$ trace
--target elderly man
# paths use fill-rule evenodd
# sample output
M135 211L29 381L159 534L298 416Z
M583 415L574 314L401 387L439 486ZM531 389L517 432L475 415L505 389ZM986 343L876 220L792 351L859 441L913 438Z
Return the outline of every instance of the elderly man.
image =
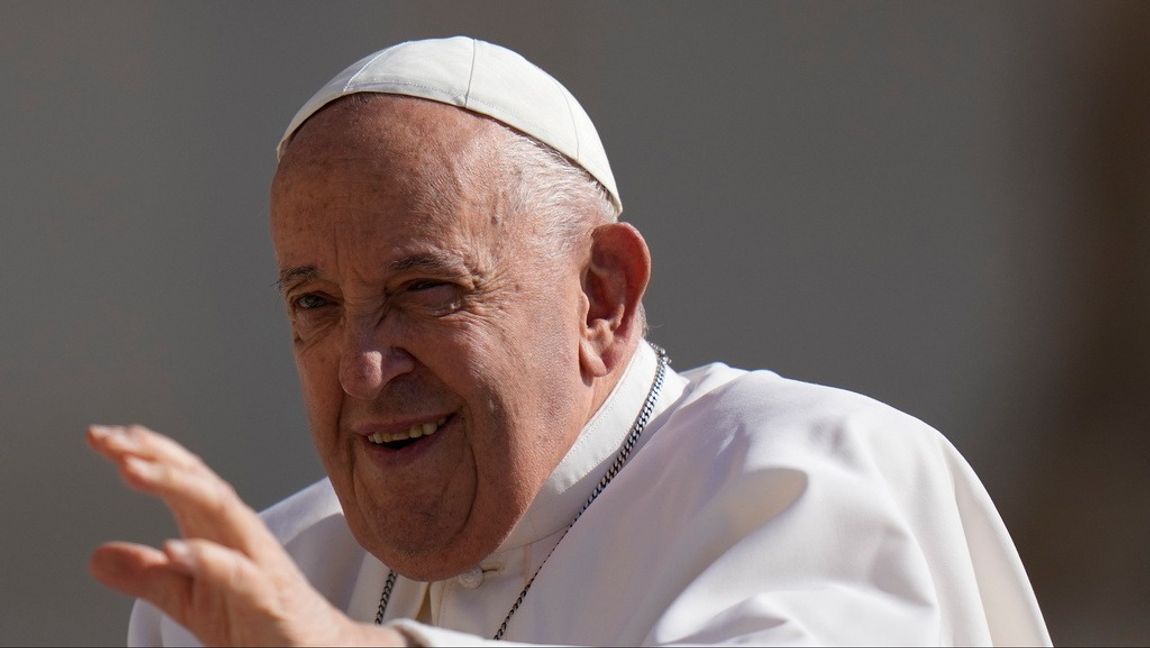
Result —
M641 300L650 272L649 252L638 230L617 220L622 205L598 135L577 102L557 81L512 52L471 38L404 43L361 60L321 89L296 116L282 141L272 192L271 228L312 435L328 477L258 516L198 459L166 437L139 427L91 426L88 439L134 487L162 498L175 514L182 536L159 549L124 543L105 544L93 554L92 572L107 585L140 597L131 622L131 644L476 644L486 639L577 644L754 643L933 644L1048 643L1044 625L1016 552L983 488L953 448L925 424L862 396L715 364L681 374L670 370L665 352L645 342Z

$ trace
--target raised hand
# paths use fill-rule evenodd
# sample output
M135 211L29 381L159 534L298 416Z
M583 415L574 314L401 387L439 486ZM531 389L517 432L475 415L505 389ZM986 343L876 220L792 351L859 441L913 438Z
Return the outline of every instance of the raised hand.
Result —
M256 513L241 500L230 485L211 470L199 458L169 438L140 426L90 426L86 437L94 450L114 463L128 486L162 499L176 519L182 538L165 542L162 550L133 543L113 542L102 545L91 555L90 572L106 586L148 600L194 633L205 645L404 645L404 636L389 628L356 623L335 608L311 586Z

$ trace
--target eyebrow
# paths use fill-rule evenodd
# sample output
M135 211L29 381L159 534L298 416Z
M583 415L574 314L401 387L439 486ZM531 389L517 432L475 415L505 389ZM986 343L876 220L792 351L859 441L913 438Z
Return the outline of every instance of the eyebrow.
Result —
M282 292L290 281L297 279L310 279L318 276L318 269L312 265L305 265L286 268L280 271L276 284L277 288Z
M407 256L388 263L388 269L393 272L399 272L411 270L419 270L458 273L465 270L455 258L437 254L424 253Z
M400 272L412 270L419 270L443 273L467 273L466 269L456 258L437 254L424 253L411 255L395 260L388 264L388 270L392 272ZM321 275L315 265L303 265L290 267L281 270L275 284L281 292L286 288L287 284L295 280L302 280L313 279Z

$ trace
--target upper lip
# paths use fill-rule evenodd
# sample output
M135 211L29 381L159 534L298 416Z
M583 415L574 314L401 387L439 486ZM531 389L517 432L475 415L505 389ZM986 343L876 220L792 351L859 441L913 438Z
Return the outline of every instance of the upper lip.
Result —
M350 425L349 430L358 435L368 437L375 434L392 435L406 431L415 425L421 425L427 423L436 423L443 419L449 418L454 412L448 412L440 414L423 415L385 421L367 421Z

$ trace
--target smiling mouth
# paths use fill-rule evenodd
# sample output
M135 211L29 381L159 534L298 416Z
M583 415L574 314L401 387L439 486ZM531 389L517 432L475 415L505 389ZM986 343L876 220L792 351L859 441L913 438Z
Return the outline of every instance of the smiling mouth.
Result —
M400 449L412 444L421 439L432 435L439 431L450 418L450 414L435 421L412 425L407 430L391 434L375 433L366 437L373 445L395 450Z

